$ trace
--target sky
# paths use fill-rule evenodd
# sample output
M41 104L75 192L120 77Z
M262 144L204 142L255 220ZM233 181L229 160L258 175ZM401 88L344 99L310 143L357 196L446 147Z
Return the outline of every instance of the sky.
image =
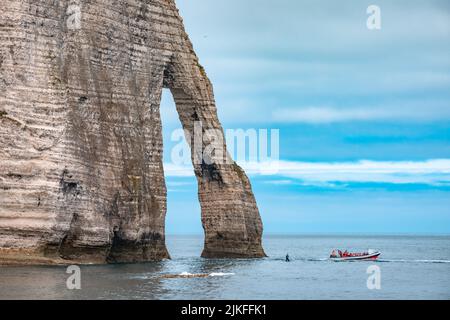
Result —
M199 0L176 0L197 54L214 86L219 118L225 129L279 129L279 171L271 174L263 173L252 165L242 163L249 175L262 217L266 234L331 234L335 233L378 234L450 234L450 1L315 0L305 1L283 0L233 0L221 1ZM165 90L161 106L165 151L164 156L168 193L167 233L172 234L202 234L196 181L189 166L178 168L171 161L171 151L178 141L171 141L171 132L181 127L170 92ZM377 5L381 10L381 30L368 30L366 23L369 16L366 11L369 5Z

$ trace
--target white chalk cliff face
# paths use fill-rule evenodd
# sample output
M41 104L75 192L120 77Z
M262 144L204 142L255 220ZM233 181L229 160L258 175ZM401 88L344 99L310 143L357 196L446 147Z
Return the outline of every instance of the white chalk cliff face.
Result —
M158 260L169 257L165 244L166 191L162 161L162 138L160 112L161 93L164 86L172 91L183 128L192 133L195 121L201 122L203 130L222 128L217 116L212 86L199 63L173 0L2 0L0 14L0 263L24 264L136 262ZM261 245L262 223L248 178L234 162L213 162L194 163L202 212L202 221L205 233L204 257L261 257L265 255Z

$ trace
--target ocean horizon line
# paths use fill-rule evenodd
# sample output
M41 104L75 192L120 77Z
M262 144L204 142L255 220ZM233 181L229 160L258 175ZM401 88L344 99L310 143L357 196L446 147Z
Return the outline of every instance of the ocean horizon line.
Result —
M281 236L286 237L293 236L291 237L300 236L321 236L325 237L342 236L353 236L366 237L370 236L383 237L389 236L394 237L404 237L408 236L413 237L450 237L450 233L400 233L402 232L395 233L361 232L338 232L326 233L322 232L314 233L315 232L307 233L300 232L298 233L265 233L262 237L279 237ZM204 237L204 234L198 233L168 233L165 237L183 236L187 236Z

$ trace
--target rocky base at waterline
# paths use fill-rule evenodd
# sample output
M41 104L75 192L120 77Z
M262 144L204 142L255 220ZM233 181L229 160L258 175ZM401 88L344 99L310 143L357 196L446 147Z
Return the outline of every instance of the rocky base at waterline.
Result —
M156 251L153 247L144 253L140 252L143 249L139 248L137 253L132 250L127 250L116 259L108 254L107 250L102 250L99 248L93 248L89 249L83 248L76 249L72 256L63 255L59 250L50 251L49 247L35 248L0 248L0 265L9 265L13 266L28 265L60 265L83 264L94 264L117 263L125 262L130 263L135 263L149 261L159 261L165 259L171 259L164 245L162 245Z
M212 86L193 49L173 0L93 1L4 0L0 17L0 263L29 264L106 263L151 261L169 258L165 243L166 190L162 160L162 135L160 105L162 89L169 88L172 92L183 128L193 137L195 123L200 122L203 130L223 130L218 118ZM226 161L194 161L194 170L197 177L205 238L204 257L265 257L261 242L263 226L249 180L243 171L225 154ZM206 146L215 138L205 138L201 143Z
M215 239L205 239L205 246L201 255L204 258L257 258L266 257L265 253L261 245L261 241L256 241L252 239L240 239L237 237L231 237L228 239L221 239L218 241Z

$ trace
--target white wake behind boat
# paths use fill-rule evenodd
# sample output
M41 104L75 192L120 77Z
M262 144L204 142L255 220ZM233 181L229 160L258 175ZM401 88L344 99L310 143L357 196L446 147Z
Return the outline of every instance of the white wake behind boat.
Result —
M351 253L347 251L347 250L343 252L340 250L333 250L330 256L330 258L334 261L341 261L362 260L376 260L381 255L380 251L370 249L366 252L358 253Z

